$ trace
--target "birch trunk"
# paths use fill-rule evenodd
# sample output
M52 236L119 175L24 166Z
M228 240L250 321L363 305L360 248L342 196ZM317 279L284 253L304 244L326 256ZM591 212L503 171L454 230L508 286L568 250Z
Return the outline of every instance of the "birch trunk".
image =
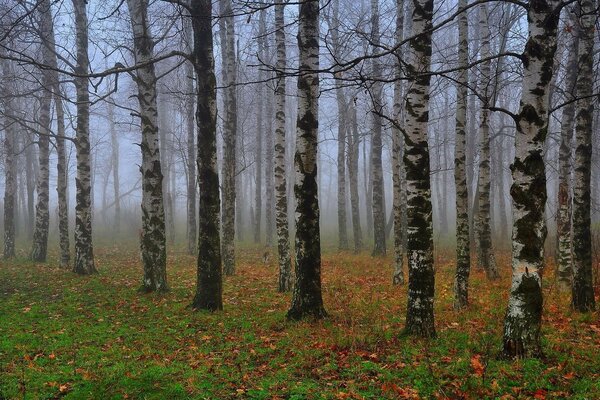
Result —
M298 102L297 130L295 160L295 181L294 190L297 203L296 208L296 236L295 240L296 260L296 277L291 306L287 314L288 319L297 320L309 317L320 319L327 315L323 305L321 289L321 260L317 174L318 110L319 78L317 70L319 69L319 2L315 0L303 0L299 5L298 48L299 52Z
M514 116L516 127L516 149L515 158L511 168L513 179L511 194L513 201L514 224L512 235L512 279L508 306L504 322L503 353L508 357L541 356L540 336L542 305L541 271L544 261L544 243L547 231L544 219L544 211L547 195L543 148L548 128L548 112L549 84L553 75L553 59L556 48L557 30L559 15L559 0L538 0L528 6L529 35L522 58L524 69L523 86L518 115Z
M263 157L263 141L264 119L265 110L264 103L264 88L266 75L261 67L258 76L258 87L257 91L258 95L257 104L258 109L257 113L255 167L256 172L255 181L254 238L254 243L261 243L262 208L263 204L262 191ZM266 48L265 37L266 33L265 10L261 10L259 16L259 26L257 44L258 42L258 58L265 61Z
M136 64L146 64L135 71L135 79L138 90L138 98L141 121L141 140L142 164L140 170L142 177L142 229L140 241L140 246L143 269L143 277L141 291L148 292L156 291L163 292L168 290L166 270L166 238L165 215L163 196L163 176L161 168L161 157L159 147L159 142L156 79L153 63L149 63L153 57L153 43L148 20L148 0L127 0L130 15L134 41L134 52Z
M468 74L467 68L468 62L468 23L467 12L463 11L458 18L458 62L461 69L457 78L457 96L455 138L455 174L456 196L456 250L457 262L454 289L454 309L461 309L468 306L468 283L470 271L470 240L468 208L469 203L468 196L468 188L466 166L466 122L467 116ZM464 10L467 6L467 0L459 0L458 8Z
M197 263L197 289L192 305L196 309L215 311L223 309L222 294L222 270L219 217L220 212L219 183L217 160L216 125L216 79L214 69L212 25L212 0L192 0L191 5L191 15L194 37L193 62L197 79L196 117L197 129L197 153L198 183L200 191L199 202L198 258Z
M77 105L77 115L75 144L77 157L75 224L75 255L73 271L81 275L87 275L97 272L95 268L92 238L92 217L91 172L89 129L89 123L90 105L88 87L88 78L83 76L89 72L88 43L88 21L85 0L73 0L76 34L77 63L75 71L79 76L75 78Z
M291 290L292 285L290 248L287 213L286 176L285 151L286 147L286 116L285 112L286 102L286 85L284 69L287 63L286 59L285 26L284 12L285 4L275 3L275 28L277 59L276 64L277 70L276 103L275 137L275 162L274 167L275 189L276 224L278 243L278 262L279 268L278 291L283 292Z
M402 219L402 176L401 172L403 167L401 159L403 151L403 142L402 133L398 127L392 126L392 151L393 205L394 245L394 270L392 280L392 284L405 284L405 279L403 269L404 250L403 245L403 229L404 225ZM393 107L394 119L399 125L402 115L402 82L398 79L394 84L394 102ZM396 30L395 35L396 43L400 43L403 39L404 17L404 0L396 0ZM396 53L396 57L401 57L401 53L399 49ZM400 70L400 64L398 61L397 66L399 72Z
M572 102L563 107L561 126L561 139L559 151L559 175L558 198L557 226L558 244L557 271L558 289L563 292L570 291L572 286L572 258L571 191L571 144L573 137L576 102ZM572 100L577 97L576 85L578 70L578 59L579 37L579 23L573 14L569 19L572 37L568 47L570 49L566 68L565 87L566 101ZM565 12L569 12L569 8L565 8ZM574 7L573 12L580 7Z
M60 266L64 268L68 267L70 263L70 248L68 206L68 178L67 169L68 165L65 136L66 135L64 111L58 76L56 76L54 88L54 94L57 122L57 136L56 140L57 160L57 189L59 217Z
M222 42L221 46L223 65L224 106L225 110L223 128L222 205L222 247L223 271L225 275L233 275L235 271L235 211L236 193L235 189L236 167L237 110L236 81L236 74L237 68L236 63L234 21L231 0L220 0L220 10L221 14L220 27L222 34Z
M575 132L576 141L573 198L573 276L572 305L575 310L581 312L589 312L595 310L595 304L592 267L591 202L591 166L594 105L592 81L594 77L594 47L595 25L597 17L597 0L582 0L580 4L579 29L580 40L578 50L578 61L577 94L578 98Z
M17 159L16 154L17 148L16 123L14 119L14 102L12 96L14 96L13 86L13 74L8 60L0 60L3 76L1 89L3 94L4 122L4 133L5 131L4 146L5 159L4 166L5 179L4 186L4 240L3 259L9 259L15 257L15 236L17 201Z
M479 91L483 99L483 103L480 112L480 121L479 132L481 149L478 182L478 195L475 200L479 203L476 219L478 246L478 264L486 273L487 279L495 279L499 278L492 247L491 224L491 205L490 201L491 193L490 162L490 116L491 94L489 89L491 80L491 59L481 63L481 71ZM491 57L490 42L491 35L488 18L488 6L485 2L479 6L479 19L480 33L482 34L480 58L485 59Z
M114 217L113 228L117 235L120 231L121 207L120 192L119 159L119 143L115 123L114 104L111 102L108 103L108 114L110 122L111 157L113 180L114 210Z
M427 140L427 128L429 117L430 66L432 49L432 38L431 31L433 11L433 0L415 0L412 17L412 32L424 32L410 40L411 57L413 61L406 69L412 82L406 97L405 138L405 149L404 160L407 176L407 216L408 222L407 245L409 277L407 312L405 332L424 337L432 337L436 335L435 330L433 309L434 291L433 237L429 150Z
M382 116L383 109L382 92L383 88L381 82L375 82L372 89L373 107L374 105L371 151L373 218L374 246L372 253L375 256L384 256L386 252L385 223L385 197L382 162ZM380 35L379 30L379 0L371 0L371 40L373 48L373 56L376 57L379 52ZM372 59L373 76L375 79L380 78L381 70L378 57Z
M197 227L196 216L197 212L196 207L196 150L194 120L194 69L191 63L187 61L186 66L186 128L187 138L186 143L187 149L186 158L187 180L187 243L188 254L192 255L197 253ZM191 21L187 18L184 26L188 51L191 53L193 45L192 30Z
M35 222L31 255L32 260L38 262L46 262L49 226L49 166L50 144L49 136L51 132L51 105L53 82L51 70L42 70L42 92L40 98L39 123L36 127L38 131L38 142L39 172L36 190L37 194L37 201L35 209ZM50 47L52 30L52 14L49 0L44 0L40 5L40 34L44 44L41 48L43 63L50 66L55 55Z
M346 213L346 166L345 162L346 158L346 138L349 125L348 122L348 110L346 97L340 76L337 76L335 80L335 89L338 112L337 155L337 208L338 230L338 249L343 250L348 249L347 218ZM339 18L339 0L333 1L333 26L331 30L331 38L333 51L333 55L337 60L341 60L342 54L339 38L340 23Z
M360 215L360 207L358 181L359 167L359 152L360 140L357 121L355 99L353 99L349 105L349 119L350 127L348 131L348 151L347 157L351 211L353 232L354 252L357 253L362 249L362 235Z

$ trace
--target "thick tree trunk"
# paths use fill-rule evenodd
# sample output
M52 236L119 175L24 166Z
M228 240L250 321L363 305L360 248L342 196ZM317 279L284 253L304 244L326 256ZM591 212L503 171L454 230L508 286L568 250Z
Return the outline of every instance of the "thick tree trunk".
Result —
M80 76L75 78L77 101L77 121L75 143L77 158L75 225L75 255L73 271L81 275L88 275L96 272L93 249L92 236L92 216L91 173L89 129L89 123L90 105L88 87L88 78ZM81 0L73 0L76 32L77 64L75 71L78 75L86 75L89 71L88 44L88 22L85 2Z
M592 141L592 127L594 110L593 87L591 83L594 77L594 47L595 25L597 17L597 0L582 0L580 4L579 29L580 40L578 50L578 62L577 93L578 98L575 133L576 139L573 202L573 276L572 305L574 309L580 312L594 311L595 307L592 267L591 207L591 171Z
M402 218L402 170L403 166L402 157L404 143L402 133L395 125L392 129L392 157L393 199L394 250L394 270L392 280L392 284L404 284L405 280L403 269L404 252L403 239L403 232L404 224ZM398 79L394 84L394 101L393 105L394 119L399 125L402 115L402 83ZM404 16L404 0L396 0L396 28L395 37L397 44L403 40ZM397 57L401 56L400 50L397 50ZM400 72L400 64L398 63L397 67Z
M495 279L499 278L492 247L491 222L491 187L490 164L490 112L489 108L492 102L492 95L489 89L491 80L491 60L481 63L480 92L483 102L480 112L480 124L479 128L481 149L478 180L479 196L475 199L478 203L476 219L478 246L478 264L486 273L487 279ZM488 18L488 6L485 2L479 6L479 18L480 32L482 34L480 60L491 57L490 42L491 35Z
M194 47L192 55L197 79L196 120L198 130L197 137L197 151L198 183L200 191L199 202L199 217L197 275L197 289L192 305L196 309L215 311L223 309L222 296L222 271L219 218L220 210L219 187L219 179L217 161L216 124L216 79L214 71L213 41L212 32L212 0L192 0L191 5L191 16L194 35Z
M433 311L434 291L433 237L429 150L427 140L427 127L429 116L430 65L432 48L432 38L431 31L433 11L433 0L415 0L412 18L412 32L425 32L421 35L414 37L410 42L413 61L407 70L412 82L406 97L405 138L405 148L404 161L406 168L408 197L407 201L408 225L407 244L409 280L406 325L405 329L407 333L427 337L436 336Z
M166 241L165 214L163 198L163 176L161 168L161 157L159 147L159 136L156 82L154 64L148 63L153 58L153 43L148 20L148 0L127 0L134 39L134 52L136 64L147 64L136 70L136 82L138 90L138 98L141 121L141 138L142 164L140 170L142 174L142 228L140 240L141 257L144 271L141 290L145 292L163 292L168 290L166 270Z
M557 228L558 243L557 256L557 274L558 288L563 292L570 291L572 286L572 259L571 190L571 144L573 137L576 102L572 102L563 107L561 126L561 139L559 151L559 174L558 197ZM579 23L574 15L569 18L572 38L568 47L570 49L565 74L565 92L567 101L576 99L576 85L578 70L578 59L579 37ZM567 13L570 9L564 8Z
M373 108L374 106L371 151L373 217L374 245L372 255L377 256L384 256L386 252L385 221L385 195L383 175L382 156L382 119L383 107L382 92L383 88L381 82L374 82L372 89ZM371 40L373 48L373 55L376 56L379 52L380 35L379 30L379 7L378 0L371 0ZM373 78L380 78L381 70L378 57L372 60Z
M283 292L291 290L292 284L290 247L287 214L286 176L285 153L286 129L285 125L286 121L285 107L286 103L286 83L284 70L287 64L286 56L284 5L278 2L275 6L275 28L277 59L276 64L277 68L276 107L275 134L276 138L274 150L275 154L274 172L275 188L276 226L277 231L279 276L278 283L278 291Z
M359 150L360 140L357 121L355 99L352 99L349 105L349 122L350 126L348 130L348 148L347 157L351 211L354 247L354 252L357 253L362 249L362 235L360 215L360 207L358 181L359 167Z
M468 83L468 20L466 10L458 18L458 62L461 69L457 78L457 94L455 140L455 174L456 196L456 254L457 260L454 289L454 308L459 310L468 306L468 283L470 271L470 239L468 209L468 192L466 160L466 131ZM467 0L459 0L458 9L465 9L467 5Z
M222 178L222 249L223 269L224 275L233 275L235 271L235 217L236 195L235 187L236 167L237 109L236 82L236 63L234 21L231 0L220 0L220 9L221 15L220 24L222 43L221 47L222 51L223 68L224 104L225 111L223 127L223 155Z
M4 143L4 152L5 156L4 169L5 176L4 189L4 239L3 258L7 259L15 257L15 237L17 198L17 160L16 153L17 149L16 122L14 119L14 103L12 97L14 93L12 86L12 79L13 75L8 60L0 60L2 66L3 80L1 90L3 94L4 124L4 130L5 134Z
M43 70L41 79L42 89L40 100L39 123L36 128L38 130L39 170L37 185L37 202L35 210L35 222L31 255L32 260L38 262L45 262L47 257L48 236L49 228L49 167L51 120L51 105L53 82L53 72L49 70ZM40 33L44 44L41 48L43 63L50 66L56 57L50 45L54 40L49 38L53 31L52 26L52 13L49 0L44 0L40 6Z
M317 71L319 67L319 2L315 0L303 0L299 6L298 46L299 50L298 107L295 164L296 178L294 188L297 203L296 210L296 238L295 242L296 258L296 278L291 307L287 314L288 319L297 320L309 317L319 319L326 316L321 293L321 260L318 193L317 180L318 103L319 85L319 77Z
M508 357L537 356L541 354L540 334L542 307L542 293L540 272L544 262L544 243L547 231L544 219L544 210L547 196L545 169L543 157L543 147L548 128L548 110L549 84L553 75L553 60L556 47L557 29L559 17L559 0L540 0L530 4L528 9L529 35L523 55L524 76L519 111L515 117L516 129L516 150L514 162L511 167L513 179L512 190L514 222L512 237L512 280L509 301L504 323L503 354Z

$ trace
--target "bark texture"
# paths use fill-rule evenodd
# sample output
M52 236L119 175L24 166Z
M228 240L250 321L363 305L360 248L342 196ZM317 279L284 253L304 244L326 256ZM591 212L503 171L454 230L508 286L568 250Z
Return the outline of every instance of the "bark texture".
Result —
M147 64L137 69L135 79L138 90L138 98L142 132L141 137L142 164L140 170L142 177L142 228L140 240L140 245L143 268L143 277L141 290L147 292L163 292L168 290L166 270L166 238L165 215L163 195L163 176L161 168L161 159L159 147L159 136L156 83L154 64L148 63L153 57L153 40L149 30L148 11L148 0L127 0L134 39L134 52L136 64Z
M295 162L295 179L294 191L296 199L296 235L295 239L296 261L296 278L291 307L287 314L288 319L297 320L309 317L319 319L326 316L321 293L321 258L317 177L318 102L319 86L319 79L317 71L319 67L319 2L315 0L303 0L299 5L298 47L299 51L298 104Z
M503 353L508 357L541 356L540 334L542 307L541 269L544 263L544 243L547 231L544 219L544 210L547 197L545 169L543 157L543 149L548 127L548 112L549 84L553 75L553 60L556 49L557 29L559 17L559 0L537 0L529 3L528 11L529 35L522 58L524 70L523 86L518 114L514 117L516 125L516 149L515 158L511 168L513 179L512 190L514 222L512 236L512 279L508 306L504 322Z
M220 25L222 41L221 45L223 64L224 107L225 109L223 127L223 155L222 178L222 247L223 269L225 275L233 275L235 271L235 215L236 193L235 189L236 167L237 112L236 77L237 68L236 63L234 21L231 0L220 0L220 8L221 16Z
M373 124L371 140L372 196L374 246L372 253L375 256L384 256L386 252L385 221L385 197L382 160L382 123L383 103L382 94L383 88L381 82L374 82L372 88L372 98L374 110L373 117ZM380 78L381 70L379 59L376 57L379 52L380 39L379 24L379 7L378 0L371 0L371 40L373 48L372 52L375 57L372 61L373 77Z
M457 260L454 289L454 309L461 309L468 306L468 283L470 271L470 239L468 209L468 190L466 170L466 133L468 82L468 73L466 68L468 64L468 20L466 10L458 18L458 61L460 69L457 79L457 94L455 138L455 174L456 196L456 254ZM458 8L464 10L467 6L467 0L459 0Z
M403 238L403 208L402 204L403 198L402 193L403 167L402 156L404 143L402 133L398 127L394 126L392 129L392 157L393 201L394 246L394 270L392 280L392 284L404 284L405 280L403 268L404 253ZM397 44L403 40L404 18L404 0L396 0L396 28L395 37ZM394 119L399 125L402 115L402 83L398 79L394 84L394 101L393 105ZM400 60L401 54L400 49L396 55ZM400 65L398 61L397 70L400 71Z
M276 3L275 8L275 28L277 59L276 63L277 69L277 79L275 108L275 124L274 171L276 222L279 273L278 290L283 293L292 289L291 262L287 211L286 176L286 162L285 158L286 140L286 109L286 83L284 70L287 64L286 56L284 4Z
M357 253L362 249L362 232L360 218L360 207L358 182L359 166L359 153L360 139L357 120L355 98L349 103L349 118L350 128L348 131L348 149L347 160L349 184L351 211L353 235L354 248L354 252Z
M82 275L87 275L97 272L95 268L92 238L92 198L89 121L90 109L88 86L88 78L81 76L89 73L88 42L88 23L85 0L73 0L76 31L77 64L74 71L80 76L75 78L77 105L77 119L75 145L77 156L76 194L75 221L75 254L73 272Z
M5 177L4 186L4 238L3 259L9 259L15 257L15 238L17 195L17 173L16 152L17 148L16 123L13 119L14 117L14 104L13 100L14 92L11 79L13 75L8 60L0 60L3 75L1 89L4 96L2 100L4 111L4 129L5 133L4 142L4 155L5 153L4 168Z
M491 56L490 43L491 35L488 18L488 6L486 2L479 6L479 21L481 38L481 49L480 58L484 60L481 65L481 71L479 91L483 99L480 115L480 121L479 132L481 149L478 182L478 203L476 220L478 245L478 264L486 273L487 279L495 279L499 278L492 247L491 222L491 187L490 164L490 113L489 108L492 104L491 78L491 60L486 60Z
M558 242L557 257L557 278L559 290L564 292L572 290L572 243L571 206L572 202L571 195L571 143L573 138L576 102L572 102L563 107L561 126L561 139L559 151L559 175L558 198L557 227ZM565 85L566 101L576 99L576 85L578 70L578 55L579 39L579 24L574 14L569 20L571 28L568 59L566 68ZM564 10L568 12L569 8Z
M194 39L194 47L192 55L197 79L196 119L197 127L197 155L198 183L200 191L199 202L199 214L197 276L197 289L192 305L196 309L215 311L223 309L222 294L222 270L219 217L220 212L219 179L217 161L216 124L216 79L214 71L213 41L212 30L212 0L192 0L191 5L191 15Z
M579 98L577 105L575 133L576 139L573 198L573 276L572 305L574 309L580 312L594 311L595 307L592 267L591 207L591 168L594 103L592 82L594 75L594 42L595 24L597 17L597 0L583 0L580 2L579 29L580 40L578 51L578 61L577 94Z
M410 40L410 48L413 61L407 69L411 84L407 94L405 110L405 149L404 160L407 176L407 217L408 221L407 248L409 277L406 325L405 329L406 333L426 337L436 336L433 309L434 294L433 231L430 174L430 161L427 137L427 126L429 118L429 109L430 67L432 48L432 40L431 31L433 11L433 0L413 0L412 29L413 33L424 32Z

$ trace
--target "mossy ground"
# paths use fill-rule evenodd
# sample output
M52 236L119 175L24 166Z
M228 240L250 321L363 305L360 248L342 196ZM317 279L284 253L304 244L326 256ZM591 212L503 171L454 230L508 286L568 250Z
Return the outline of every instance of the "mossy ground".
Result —
M23 259L9 262L0 261L0 398L135 399L219 399L242 398L264 399L367 398L600 398L600 325L598 312L582 316L570 311L568 296L557 293L551 272L545 275L543 331L544 360L499 361L498 357L510 276L507 256L498 258L502 279L489 283L482 271L472 271L470 285L471 307L462 313L452 309L453 260L442 255L437 257L435 313L438 338L426 341L401 335L405 317L406 287L393 287L391 259L374 259L368 255L325 251L323 259L323 284L325 305L330 317L320 322L286 323L285 316L291 295L276 293L277 273L274 255L265 266L261 251L246 246L238 251L237 276L226 278L224 289L224 311L212 314L189 309L195 287L195 258L171 250L168 259L169 294L161 295L138 293L142 274L137 248L96 247L98 274L86 278L58 268L55 260L40 266Z

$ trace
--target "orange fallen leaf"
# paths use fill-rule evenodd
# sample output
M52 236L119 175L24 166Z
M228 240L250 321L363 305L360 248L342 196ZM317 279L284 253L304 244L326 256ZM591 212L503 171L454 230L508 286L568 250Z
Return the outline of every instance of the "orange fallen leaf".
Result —
M472 368L473 368L475 375L482 377L484 372L485 368L485 367L481 361L481 356L479 355L475 355L471 357L470 363Z

